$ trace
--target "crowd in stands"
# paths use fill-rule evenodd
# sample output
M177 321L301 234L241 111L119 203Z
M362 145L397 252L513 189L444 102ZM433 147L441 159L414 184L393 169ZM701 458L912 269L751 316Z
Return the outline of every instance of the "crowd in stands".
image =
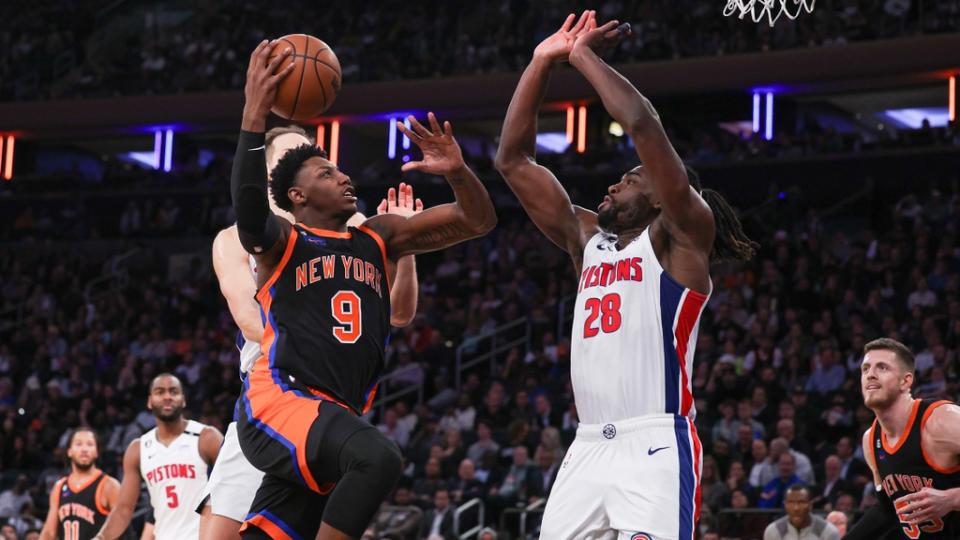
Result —
M747 533L753 518L767 523L771 516L733 517L739 508L781 509L785 488L800 482L812 486L817 509L853 512L872 503L870 477L862 459L858 437L873 419L859 397L859 364L863 343L881 335L903 340L917 352L917 397L960 398L960 371L956 355L960 340L960 196L954 184L885 202L881 221L858 215L859 230L811 213L787 229L760 228L753 232L763 247L751 264L715 267L714 292L703 317L693 375L698 431L704 447L701 528L732 537ZM576 292L569 259L545 239L519 211L501 206L500 227L489 236L419 260L420 296L418 315L410 326L396 329L387 352L390 369L404 370L384 382L388 393L423 383L425 403L405 399L378 410L370 420L404 450L405 474L390 502L371 527L371 537L398 538L449 537L453 509L477 496L484 501L489 525L517 531L517 508L547 496L578 421L569 380L569 322L561 322L563 300ZM106 271L103 259L69 250L10 249L0 262L0 498L0 517L23 536L43 514L51 485L64 471L64 438L70 427L90 425L99 433L102 467L117 475L124 447L153 424L142 404L150 378L163 371L175 372L184 382L191 417L225 430L238 392L236 330L218 290L205 251L177 266L146 246L122 266L126 277L92 289L86 285ZM161 201L148 213L131 205L113 204L111 235L164 236L183 228L186 211ZM455 351L460 344L467 359L488 350L482 334L522 316L530 319L531 343L502 353L492 367L487 362L456 380ZM51 216L51 229L74 229L68 239L88 238L95 212ZM196 234L208 234L232 220L225 199L218 201ZM20 214L2 238L11 243L39 225Z
M670 0L625 0L536 3L528 0L465 3L388 1L371 4L340 0L322 3L295 1L285 3L282 9L244 2L208 2L202 4L144 8L134 3L41 1L37 2L12 1L0 6L0 33L0 101L231 90L242 88L242 70L237 70L259 39L299 32L315 34L336 49L346 82L436 77L521 70L537 42L554 31L568 12L595 8L601 21L615 18L632 23L634 34L613 56L615 63L754 52L791 48L840 46L852 42L952 31L960 27L960 0L838 0L817 2L813 13L803 13L795 23L782 18L772 30L766 23L721 16L728 0L681 2Z

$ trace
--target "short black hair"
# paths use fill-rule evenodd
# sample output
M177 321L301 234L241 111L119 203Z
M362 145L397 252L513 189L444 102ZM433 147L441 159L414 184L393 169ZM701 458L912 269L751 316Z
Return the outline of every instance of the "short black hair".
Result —
M69 449L72 445L75 435L82 432L88 432L92 434L94 438L95 444L99 452L99 441L96 432L90 427L85 426L81 426L76 428L71 431L67 439L66 448Z
M164 372L159 374L152 378L148 389L148 393L152 393L152 391L157 381L162 377L171 377L176 380L181 388L183 388L183 384L179 377L175 374L170 372Z
M292 213L293 203L289 197L287 192L294 184L297 175L305 161L314 157L328 158L327 152L311 144L303 144L288 151L278 160L277 164L270 173L272 195L278 208Z
M794 484L787 488L785 495L792 493L805 492L807 497L808 501L812 498L812 494L810 488L806 484L802 483Z
M913 353L907 346L900 342L891 338L880 338L867 343L864 347L864 356L868 352L874 350L886 350L894 353L897 358L901 361L906 368L907 372L915 372L915 358Z

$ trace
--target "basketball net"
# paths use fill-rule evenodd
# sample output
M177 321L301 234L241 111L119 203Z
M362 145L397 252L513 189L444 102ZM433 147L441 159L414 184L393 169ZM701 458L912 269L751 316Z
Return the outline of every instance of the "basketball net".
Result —
M773 27L775 23L782 15L793 21L804 10L809 13L813 12L816 0L727 0L723 12L723 16L731 16L735 14L742 20L749 13L754 22L759 23L766 16L771 27ZM795 11L791 10L791 3Z

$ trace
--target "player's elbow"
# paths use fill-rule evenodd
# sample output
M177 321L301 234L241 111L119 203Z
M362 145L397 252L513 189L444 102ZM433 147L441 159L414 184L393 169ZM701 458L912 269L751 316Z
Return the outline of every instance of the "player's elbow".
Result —
M513 149L507 148L502 145L498 148L494 163L495 168L505 179L515 175L520 168L530 163L530 157L525 155L518 149Z
M486 235L496 227L498 220L496 213L491 202L488 198L486 211L481 219L477 220L471 224L471 237L474 238Z
M391 326L400 328L405 327L412 323L415 316L414 311L396 310L391 313L390 322Z

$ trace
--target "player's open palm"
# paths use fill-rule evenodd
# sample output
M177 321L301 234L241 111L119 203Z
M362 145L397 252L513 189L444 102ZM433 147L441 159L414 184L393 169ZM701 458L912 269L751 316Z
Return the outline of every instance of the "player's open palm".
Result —
M377 214L395 214L407 218L422 211L424 207L422 200L418 198L414 198L412 185L400 182L399 188L389 188L387 198L382 200L377 209Z
M286 44L277 56L270 58L274 50L280 43L276 40L271 41L263 40L254 50L251 54L247 72L244 91L245 95L245 107L250 108L257 113L265 116L274 102L278 85L293 69L294 63L287 60L292 51Z
M578 36L596 27L595 10L585 10L574 25L575 14L569 14L559 30L542 41L534 50L534 56L553 62L566 61Z
M422 160L405 163L402 167L401 171L410 171L415 170L430 174L445 176L454 172L465 166L461 150L453 135L452 127L449 121L445 121L442 129L434 114L430 111L428 118L431 129L427 129L416 120L412 115L408 117L413 130L406 128L403 124L398 122L399 129L412 141L419 147L423 155Z

